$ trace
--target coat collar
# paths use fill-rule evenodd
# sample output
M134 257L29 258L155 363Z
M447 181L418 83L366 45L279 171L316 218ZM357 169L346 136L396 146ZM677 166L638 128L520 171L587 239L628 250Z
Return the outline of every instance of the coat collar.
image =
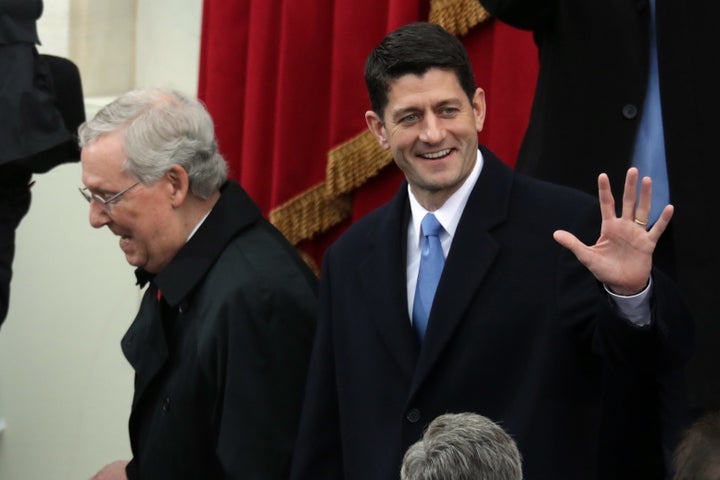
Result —
M419 351L419 346L408 317L406 284L407 230L410 217L410 210L407 191L407 183L403 182L398 191L386 207L386 215L382 216L376 228L368 233L369 251L359 262L360 295L368 304L378 306L374 310L371 320L388 350L395 359L406 377L412 376Z
M240 232L262 218L261 211L239 184L229 180L221 189L221 196L199 229L160 273L153 275L141 269L137 269L135 273L141 287L149 281L153 284L145 293L140 309L134 321L122 341L122 346L125 356L136 372L134 404L140 401L147 387L167 361L168 355L167 341L162 325L162 305L156 299L157 288L161 289L165 303L171 308L177 307L202 279L224 249L228 242Z
M164 298L170 306L177 306L199 282L210 268L227 244L237 233L258 221L262 215L259 208L240 185L234 181L228 181L221 188L221 196L201 226L164 269L156 275L152 275L140 268L135 271L137 283L141 286L150 281L161 290Z

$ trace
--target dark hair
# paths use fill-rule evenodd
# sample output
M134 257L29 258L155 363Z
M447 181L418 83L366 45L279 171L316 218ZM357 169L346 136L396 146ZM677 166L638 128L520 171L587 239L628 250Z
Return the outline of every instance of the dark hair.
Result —
M455 73L462 88L472 103L476 87L473 71L466 51L460 40L437 24L426 22L417 22L403 26L388 34L383 40L368 56L365 66L365 80L372 108L379 117L383 119L383 111L387 105L389 88L392 81L406 74L422 75L432 68L446 69Z

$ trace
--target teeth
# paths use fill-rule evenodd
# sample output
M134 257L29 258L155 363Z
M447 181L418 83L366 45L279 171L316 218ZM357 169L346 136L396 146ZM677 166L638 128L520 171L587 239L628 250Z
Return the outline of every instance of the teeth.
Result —
M431 159L435 159L440 158L449 154L451 150L452 149L447 149L434 153L429 153L421 155L424 158Z

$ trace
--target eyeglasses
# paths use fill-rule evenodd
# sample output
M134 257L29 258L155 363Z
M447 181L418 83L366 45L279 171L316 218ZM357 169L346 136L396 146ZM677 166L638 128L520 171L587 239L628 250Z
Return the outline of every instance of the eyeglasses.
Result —
M99 195L91 193L87 187L79 187L79 190L83 197L90 203L95 199L106 212L110 213L113 205L121 199L123 195L142 182L138 181L128 187L106 199Z

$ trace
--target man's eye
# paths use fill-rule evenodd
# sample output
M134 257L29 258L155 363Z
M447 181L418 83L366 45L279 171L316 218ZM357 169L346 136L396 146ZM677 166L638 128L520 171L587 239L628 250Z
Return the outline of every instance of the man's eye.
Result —
M447 107L442 110L442 114L446 116L451 116L455 115L458 111L460 109L453 107Z
M401 121L403 123L412 123L418 120L418 116L415 114L411 114L402 118Z

